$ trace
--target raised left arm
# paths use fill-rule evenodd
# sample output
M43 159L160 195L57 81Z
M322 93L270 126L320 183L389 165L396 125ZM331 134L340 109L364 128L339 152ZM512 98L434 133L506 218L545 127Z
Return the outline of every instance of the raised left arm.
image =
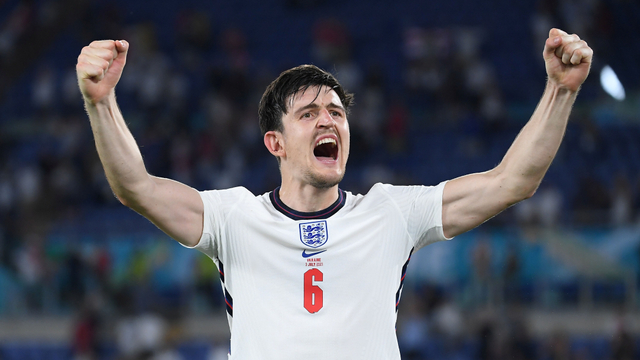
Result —
M443 201L443 229L445 236L452 237L472 229L514 204L532 196L538 187L557 152L564 134L570 113L580 87L588 75L593 55L591 48L576 35L570 35L560 29L552 29L545 44L543 55L548 76L547 86L539 103L532 116L516 138L498 166L486 172L467 175L449 181L444 188Z

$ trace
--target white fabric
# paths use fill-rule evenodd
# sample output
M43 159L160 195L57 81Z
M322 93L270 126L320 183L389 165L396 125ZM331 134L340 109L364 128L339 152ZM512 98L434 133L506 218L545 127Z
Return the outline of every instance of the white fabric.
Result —
M355 359L380 360L400 359L395 330L396 316L396 295L401 285L402 269L412 250L445 239L442 229L442 195L445 182L433 187L375 184L366 196L347 193L345 206L327 219L292 220L273 206L268 194L255 196L243 187L200 192L204 205L204 228L202 237L196 248L212 258L220 270L221 262L224 270L224 287L233 299L233 315L228 317L231 334L230 360L274 359ZM317 223L325 220L326 243L316 248L303 244L300 224ZM305 274L314 267L322 273L322 281L318 281L317 270L307 275L307 293L321 291L322 305L319 311L312 313L305 308ZM308 253L323 252L307 258L302 256L304 250Z

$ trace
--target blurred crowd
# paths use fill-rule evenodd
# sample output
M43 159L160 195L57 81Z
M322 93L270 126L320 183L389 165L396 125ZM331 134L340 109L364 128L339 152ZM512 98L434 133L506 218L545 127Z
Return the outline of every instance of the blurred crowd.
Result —
M183 277L164 287L153 279L171 279L167 249L152 251L154 241L169 242L167 238L151 229L126 264L117 263L115 247L107 246L109 230L98 221L134 230L140 222L122 226L122 207L111 193L95 150L92 135L77 86L74 65L26 55L31 74L21 88L14 84L20 103L3 105L9 115L0 119L0 285L7 290L0 302L0 314L64 314L80 308L75 340L78 353L94 354L107 308L119 316L117 345L124 358L152 358L148 347L131 344L136 325L168 330L147 323L172 321L187 312L215 312L223 307L215 266L203 256L194 255ZM540 91L523 98L504 80L519 69L514 64L496 63L494 34L478 26L431 27L423 25L406 26L396 40L400 44L399 79L380 63L362 64L357 39L346 21L331 16L317 17L307 30L310 41L300 59L330 70L356 98L356 106L350 116L352 151L344 188L355 193L364 192L375 182L428 185L462 174L452 170L458 162L496 165L508 145L533 109L543 86L541 50L549 28L556 26L581 35L594 48L597 58L610 56L611 38L617 35L610 1L538 0L529 18L528 39L521 39L519 53L531 58L520 69L541 75L519 75L534 82ZM58 37L77 45L57 59L72 60L88 41L106 38L127 39L131 45L127 65L117 89L118 101L151 174L175 179L201 190L244 185L257 194L271 190L279 184L277 162L264 150L257 122L257 105L263 90L292 59L276 64L264 64L256 53L260 39L251 38L244 26L218 27L206 13L187 8L171 15L169 40L165 30L153 21L130 22L116 2L34 0L17 2L0 20L0 64L6 65L34 35L34 31L65 20L61 15L64 5L75 4L82 19L71 35L61 32ZM549 176L536 195L495 220L496 226L508 223L526 228L569 226L626 226L637 223L640 212L640 170L624 164L605 177L583 171L568 186L561 173ZM407 359L427 358L435 350L424 346L426 338L438 338L440 358L462 358L454 351L468 334L460 308L444 294L426 287L408 291L407 321L398 329ZM493 320L478 325L474 335L478 359L553 359L584 358L580 354L568 355L567 334L555 336L537 348L518 316L506 321ZM572 149L559 153L558 166L569 166L576 152L584 163L608 161L607 136L588 105L608 103L593 73L582 94L569 133ZM307 12L327 5L328 1L286 1L281 6ZM633 358L624 334L611 346L616 359ZM179 355L154 349L157 359L180 359ZM89 214L94 214L95 234L86 229ZM630 124L622 133L638 133L638 124ZM475 262L482 263L483 251L478 249ZM482 278L482 265L475 266L476 276ZM516 257L507 266L517 270ZM532 84L525 81L519 87L528 88ZM155 338L171 337L170 331ZM422 163L435 158L439 163Z

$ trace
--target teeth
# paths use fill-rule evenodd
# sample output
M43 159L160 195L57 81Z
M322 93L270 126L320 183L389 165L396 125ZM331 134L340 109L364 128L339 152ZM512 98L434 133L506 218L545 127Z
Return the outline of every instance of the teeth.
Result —
M330 143L335 145L336 143L335 139L331 138L325 138L321 140L315 145L318 146L325 144Z

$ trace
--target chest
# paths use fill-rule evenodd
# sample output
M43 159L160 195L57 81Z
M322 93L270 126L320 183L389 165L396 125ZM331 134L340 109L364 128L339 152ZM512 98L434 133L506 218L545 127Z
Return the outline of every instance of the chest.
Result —
M393 265L404 262L411 247L411 241L407 234L404 223L398 215L384 208L376 208L363 211L358 209L325 219L293 220L263 212L239 212L221 232L220 255L223 262L237 264L252 271L276 271L285 273L292 268L325 267L331 265L337 268L347 268L369 264Z

